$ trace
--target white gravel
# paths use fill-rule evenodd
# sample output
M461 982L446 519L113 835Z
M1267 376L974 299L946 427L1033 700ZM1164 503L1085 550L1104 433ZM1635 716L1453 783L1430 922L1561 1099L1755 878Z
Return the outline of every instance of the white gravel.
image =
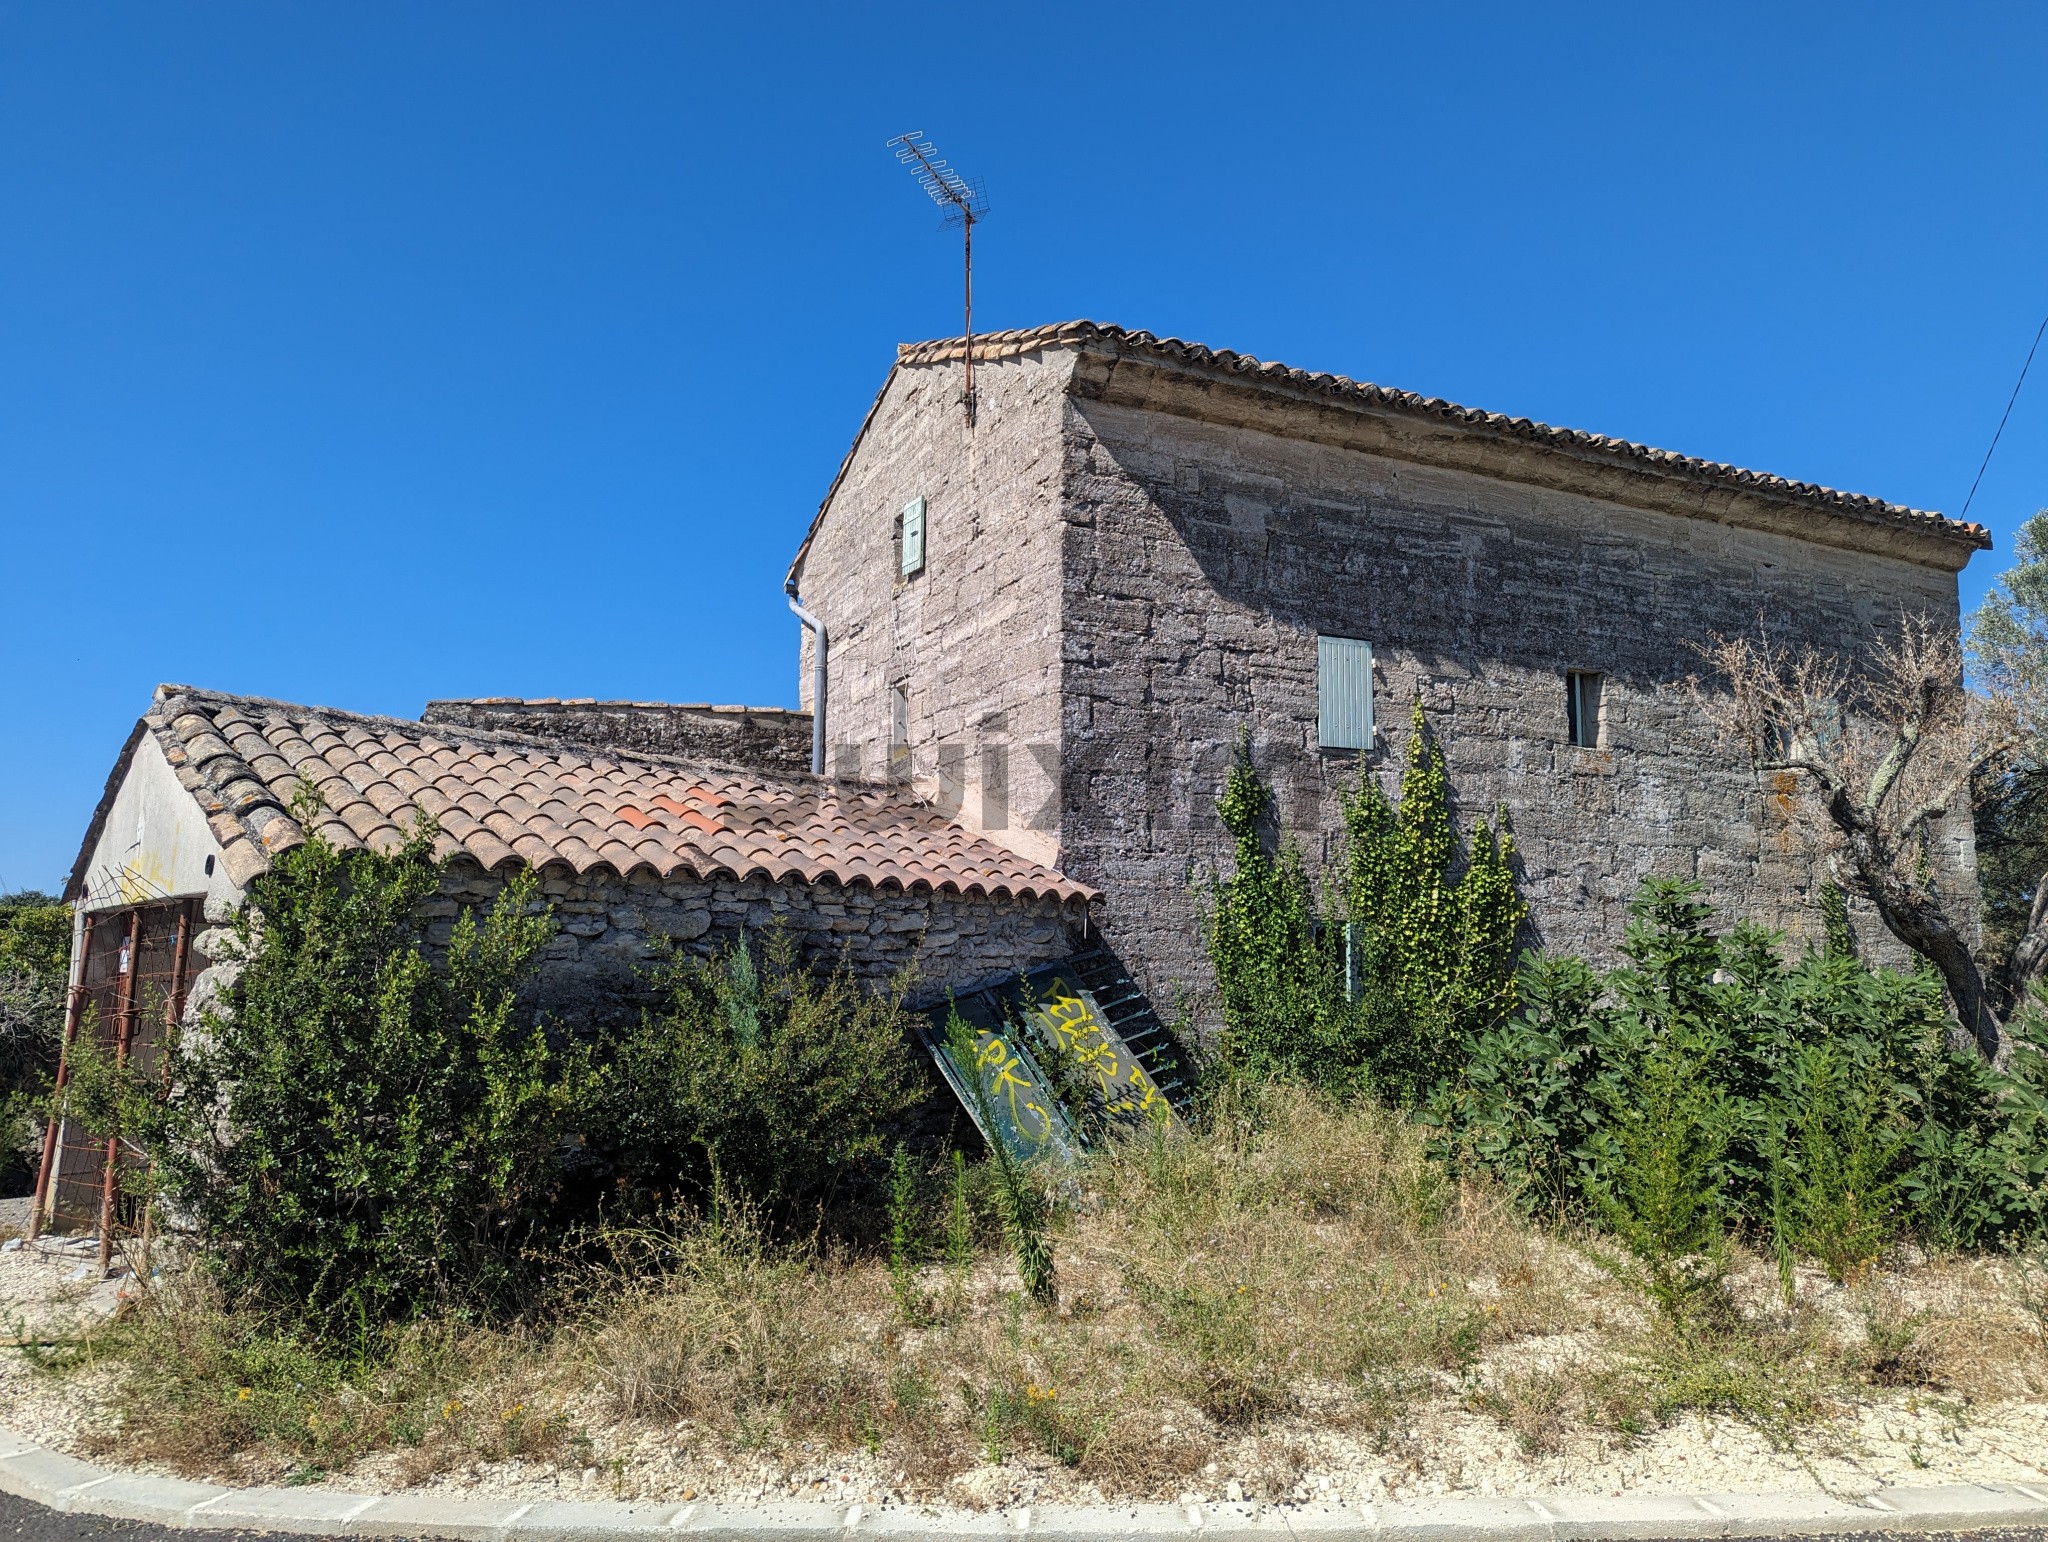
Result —
M1779 1449L1754 1428L1728 1417L1691 1417L1631 1441L1580 1432L1553 1453L1528 1455L1504 1426L1463 1406L1471 1383L1446 1375L1406 1422L1377 1445L1366 1434L1299 1417L1273 1421L1258 1434L1224 1440L1186 1499L1377 1500L1457 1493L1496 1495L1784 1492L1856 1496L1888 1484L2048 1480L2048 1402L1974 1403L1927 1393L1875 1391L1836 1426L1802 1432L1795 1449ZM489 1496L693 1499L740 1502L797 1498L878 1504L905 1502L906 1476L882 1455L795 1450L772 1457L717 1448L688 1427L590 1426L588 1447L564 1466L519 1460L476 1464L410 1485L402 1455L379 1455L321 1479L320 1488ZM106 1460L91 1444L111 1432L106 1397L115 1369L53 1374L18 1347L0 1351L0 1424L46 1446ZM67 1325L115 1310L129 1282L74 1278L90 1253L31 1245L0 1252L0 1337L61 1336ZM1097 1503L1113 1498L1036 1452L958 1475L944 1488L947 1501L975 1509L1024 1503ZM234 1484L274 1480L283 1470L248 1467L207 1475Z

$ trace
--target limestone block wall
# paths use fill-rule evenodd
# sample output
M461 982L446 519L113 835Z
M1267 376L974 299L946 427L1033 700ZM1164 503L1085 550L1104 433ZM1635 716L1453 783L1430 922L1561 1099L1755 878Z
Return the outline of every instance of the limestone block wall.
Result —
M560 929L543 954L536 994L538 1008L559 1020L612 1023L636 1011L648 998L642 972L655 960L660 939L672 940L698 956L709 956L741 936L781 924L795 936L807 962L823 970L845 962L857 979L876 987L906 978L913 1003L933 1000L1075 952L1089 923L1084 913L1049 902L1023 902L942 894L773 882L764 878L662 879L644 871L625 878L601 870L580 876L554 867L541 874L541 890ZM462 907L488 905L502 889L502 877L458 861L430 909L432 938L443 946Z
M604 747L625 755L648 752L709 761L785 775L807 773L811 763L811 720L808 712L771 708L588 700L534 701L506 698L429 701L421 717L424 723L504 731L552 741Z
M829 628L828 766L834 776L902 779L966 824L1039 861L1054 862L1059 781L1061 419L1071 356L1053 353L976 366L979 415L971 433L960 409L961 367L943 363L894 371L823 514L799 573L803 599ZM926 550L923 572L903 577L897 547L902 507L917 496L926 500ZM906 743L892 749L892 690L904 690ZM811 705L811 634L805 630L799 668L803 703Z
M1332 853L1339 792L1359 774L1358 754L1317 749L1316 633L1363 638L1374 644L1380 742L1366 769L1394 789L1417 696L1440 735L1463 819L1505 806L1514 825L1533 914L1529 941L1611 961L1629 898L1646 875L1695 876L1730 921L1743 914L1807 938L1818 933L1817 868L1789 787L1765 785L1704 732L1682 686L1702 666L1695 645L1768 622L1776 636L1853 652L1902 610L1956 618L1956 578L1943 567L1812 543L1794 531L1741 528L1205 418L1206 402L1141 407L1078 396L1065 421L1062 870L1105 891L1104 932L1160 999L1208 985L1189 882L1225 862L1228 846L1213 809L1237 735L1245 731L1286 823L1314 859ZM1567 742L1564 672L1576 668L1605 675L1603 745L1580 749ZM1934 859L1959 914L1976 914L1974 851L1966 814L1948 822ZM1865 939L1889 942L1869 919Z

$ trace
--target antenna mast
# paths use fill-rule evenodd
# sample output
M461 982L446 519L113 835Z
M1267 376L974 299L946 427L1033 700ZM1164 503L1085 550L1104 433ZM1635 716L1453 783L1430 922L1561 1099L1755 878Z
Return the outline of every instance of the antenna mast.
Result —
M948 165L921 131L912 131L889 140L886 147L893 149L899 162L911 169L925 192L944 213L942 228L960 227L963 236L965 391L963 397L967 426L974 427L976 403L972 374L973 355L972 306L972 227L989 212L985 191L979 179L968 179Z

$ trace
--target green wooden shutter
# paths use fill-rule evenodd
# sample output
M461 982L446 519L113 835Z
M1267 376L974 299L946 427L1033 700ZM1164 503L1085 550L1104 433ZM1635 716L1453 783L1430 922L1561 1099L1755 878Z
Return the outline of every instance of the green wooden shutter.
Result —
M921 495L905 505L902 512L901 573L906 577L919 573L925 565L926 500Z
M1326 636L1318 636L1318 740L1323 748L1368 749L1373 746L1372 644L1363 640Z

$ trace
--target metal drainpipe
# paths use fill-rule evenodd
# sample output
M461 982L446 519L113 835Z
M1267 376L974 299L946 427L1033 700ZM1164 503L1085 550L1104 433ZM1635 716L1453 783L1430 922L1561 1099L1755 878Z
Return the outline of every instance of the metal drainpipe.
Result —
M820 619L801 604L795 580L785 584L789 607L803 625L811 629L815 635L813 682L813 725L812 774L823 776L825 770L827 662L828 641L826 628Z

